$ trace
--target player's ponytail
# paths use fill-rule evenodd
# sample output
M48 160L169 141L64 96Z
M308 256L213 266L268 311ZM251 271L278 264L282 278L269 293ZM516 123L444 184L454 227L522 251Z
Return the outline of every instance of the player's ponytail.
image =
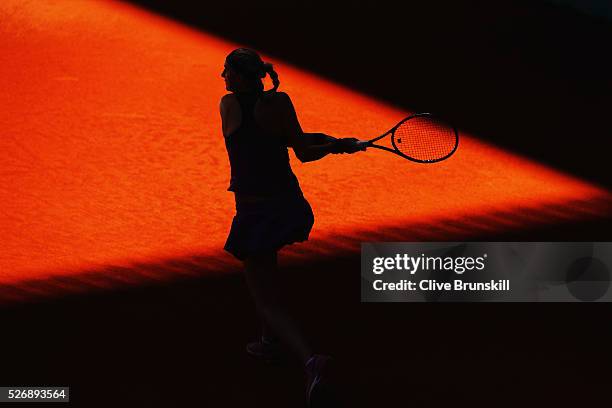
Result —
M271 97L276 93L278 88L280 84L280 82L277 74L273 67L273 64L269 63L265 62L267 63L263 63L264 77L266 73L267 74L268 74L272 80L273 88L267 91L266 92L266 97Z

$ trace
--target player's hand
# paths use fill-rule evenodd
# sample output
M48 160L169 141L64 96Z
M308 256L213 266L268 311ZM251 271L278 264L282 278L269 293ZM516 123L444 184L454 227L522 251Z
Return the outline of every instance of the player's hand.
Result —
M348 153L350 154L365 150L366 146L359 143L359 140L355 138L342 138L336 140L332 149L332 153Z

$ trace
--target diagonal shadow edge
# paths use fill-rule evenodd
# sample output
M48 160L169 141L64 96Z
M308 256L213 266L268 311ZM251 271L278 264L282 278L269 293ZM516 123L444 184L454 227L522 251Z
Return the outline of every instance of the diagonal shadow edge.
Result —
M612 68L612 60L605 58L601 52L612 37L612 24L545 1L526 3L506 0L489 4L438 0L430 4L418 3L334 4L313 1L293 7L255 7L243 0L228 6L147 0L130 0L133 5L199 30L254 48L337 83L410 111L433 111L442 118L479 138L552 167L607 187L612 187L612 181L607 170L607 151L599 148L603 137L612 131L612 123L607 120L607 113L612 105L608 73ZM273 23L261 24L272 17Z
M607 238L593 236L592 229L605 225L612 226L612 196L606 195L587 200L572 200L562 203L548 203L537 207L521 206L495 209L484 213L467 216L442 217L426 222L382 226L377 229L364 229L353 231L330 233L304 244L292 245L283 250L281 257L281 266L304 265L311 264L315 269L317 264L328 262L332 259L358 257L361 242L391 241L520 241L551 241L602 240ZM238 272L241 268L240 263L220 250L151 262L136 262L119 265L111 264L70 274L60 274L42 279L35 279L0 285L0 306L8 306L82 294L97 293L197 279L216 279Z

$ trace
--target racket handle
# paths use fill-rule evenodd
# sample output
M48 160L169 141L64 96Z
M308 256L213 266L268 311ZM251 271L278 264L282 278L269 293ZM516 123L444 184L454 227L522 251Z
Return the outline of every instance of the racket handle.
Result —
M364 150L372 144L368 141L359 140L356 144Z

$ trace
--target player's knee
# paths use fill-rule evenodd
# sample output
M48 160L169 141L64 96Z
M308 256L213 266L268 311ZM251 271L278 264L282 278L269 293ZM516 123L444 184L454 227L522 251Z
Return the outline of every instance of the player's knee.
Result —
M247 268L252 267L258 268L267 267L274 267L276 264L276 252L262 252L260 253L253 254L246 258L244 263Z

